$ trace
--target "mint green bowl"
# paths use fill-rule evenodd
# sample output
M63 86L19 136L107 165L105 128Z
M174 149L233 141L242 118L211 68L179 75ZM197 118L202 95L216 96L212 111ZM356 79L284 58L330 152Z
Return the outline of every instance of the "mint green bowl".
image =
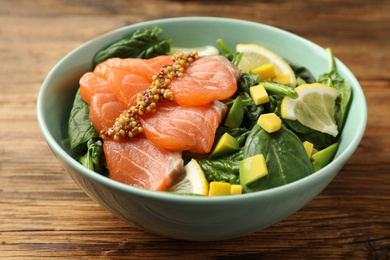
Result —
M287 185L259 192L237 196L205 197L181 196L139 189L109 179L85 168L76 161L73 154L62 143L67 137L67 122L74 95L78 86L78 80L86 72L92 70L92 58L98 50L140 28L158 25L164 30L164 37L171 37L178 46L189 46L215 45L217 38L222 38L228 46L234 47L237 43L255 43L265 46L287 59L309 68L315 77L328 70L327 58L324 49L309 41L288 32L262 24L232 19L200 17L166 19L146 22L125 27L106 34L82 45L65 56L50 72L44 81L38 97L37 108L38 121L43 135L53 152L73 179L86 194L116 216L149 232L176 239L206 241L232 238L256 232L282 220L302 208L323 190L338 173L357 148L365 130L367 118L367 108L365 98L360 85L349 69L337 59L336 64L340 74L352 85L353 95L349 116L342 134L338 151L333 162L319 171L303 179Z

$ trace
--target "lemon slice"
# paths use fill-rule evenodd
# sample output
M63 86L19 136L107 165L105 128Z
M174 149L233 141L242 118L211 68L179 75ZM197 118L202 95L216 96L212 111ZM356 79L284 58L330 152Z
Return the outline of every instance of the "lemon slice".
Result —
M208 196L208 191L209 187L203 171L198 163L194 158L184 167L184 173L176 179L176 181L166 190L170 192L181 193L190 193L204 195Z
M200 47L187 48L183 47L172 47L169 54L172 55L179 51L183 53L188 53L192 52L196 50L197 51L199 56L206 56L217 55L219 54L219 50L216 47L212 46L202 46Z
M268 49L262 46L255 44L238 44L236 47L236 51L244 53L238 66L243 72L249 73L250 70L261 65L270 64L274 64L275 74L286 74L290 75L290 86L295 87L296 85L296 80L295 73L285 60L275 53Z
M302 124L308 127L333 136L337 136L338 130L335 119L335 101L339 94L339 92L334 88L318 83L311 84L307 84L301 85L295 89L299 96L296 100L286 96L282 101L281 106L281 114L284 119L297 120Z

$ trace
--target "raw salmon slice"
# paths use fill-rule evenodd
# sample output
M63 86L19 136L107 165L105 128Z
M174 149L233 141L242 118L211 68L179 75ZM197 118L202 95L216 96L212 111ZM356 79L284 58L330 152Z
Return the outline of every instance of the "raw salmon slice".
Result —
M172 56L159 56L154 58L148 59L129 58L125 59L117 58L112 58L105 61L99 64L95 67L94 72L101 77L107 77L109 71L113 68L126 71L136 75L142 76L151 81L151 79L155 74L159 72L162 66L168 64L172 64Z
M90 105L92 101L92 98L95 94L100 93L108 93L110 92L107 84L107 80L104 78L99 76L92 72L87 72L81 77L79 82L80 86L80 94L83 100Z
M149 88L152 83L152 77L158 73L163 65L170 64L172 63L171 56L160 56L152 59L128 59L112 58L99 65L95 68L94 73L102 77L106 77L109 90L114 93L123 106L127 109L136 104L136 98L137 94Z
M211 56L207 57L202 57L192 63L184 72L184 77L173 79L170 88L174 95L174 101L182 106L197 106L206 104L211 102L214 100L222 100L230 97L237 91L237 81L240 75L240 69L239 69L223 56Z
M123 107L127 108L127 109L136 104L137 94L147 89L151 86L151 81L144 77L130 72L118 69L111 69L108 73L107 77L108 87L111 92L115 94L115 95L121 103Z
M156 58L146 59L145 61L149 67L153 69L155 74L159 72L163 65L173 65L172 56L164 55L161 56L155 57Z
M90 106L89 118L99 134L101 130L107 130L114 125L116 118L125 110L114 94L110 93L98 93L93 96Z
M211 150L215 137L215 133L225 114L227 109L226 105L219 101L214 101L205 105L194 107L182 107L175 103L170 101L160 102L156 113L150 113L141 119L144 126L146 137L157 145L175 151L182 151L186 150L197 153L207 153Z
M103 149L106 157L107 166L109 170L110 178L119 182L145 189L163 191L167 189L176 178L183 171L183 161L180 152L172 152L157 146L147 139L143 138L137 138L130 141L117 142L109 140L105 140Z

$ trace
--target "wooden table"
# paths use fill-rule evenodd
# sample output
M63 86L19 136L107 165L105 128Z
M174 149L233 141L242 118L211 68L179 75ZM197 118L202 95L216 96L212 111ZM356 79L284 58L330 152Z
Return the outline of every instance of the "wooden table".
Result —
M326 1L215 1L173 1L163 0L141 1L63 1L47 0L35 1L1 0L0 7L0 192L0 259L52 259L59 257L67 259L164 258L206 258L245 257L269 259L303 258L346 259L390 259L390 115L390 2L385 0L371 1L330 0ZM147 233L134 226L116 218L84 194L65 172L50 150L40 132L36 118L36 99L42 82L49 71L64 55L84 42L113 29L130 24L154 19L181 16L213 16L245 19L278 27L306 38L324 47L332 47L334 54L346 64L356 76L363 87L368 102L368 125L363 139L358 149L340 173L324 191L300 211L274 226L244 237L219 242L192 242L176 241Z

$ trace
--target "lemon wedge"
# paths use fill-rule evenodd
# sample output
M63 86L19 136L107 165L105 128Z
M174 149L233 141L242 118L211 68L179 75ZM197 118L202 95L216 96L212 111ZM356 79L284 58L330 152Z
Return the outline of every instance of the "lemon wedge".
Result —
M295 87L296 85L296 80L295 73L285 60L275 53L268 49L262 46L255 44L238 44L235 51L243 53L241 60L238 66L243 72L249 73L253 69L259 66L267 64L273 64L274 66L275 74L288 74L290 77L290 86Z
M294 99L286 96L282 101L281 106L281 114L284 119L297 120L303 125L313 129L333 136L337 136L338 130L335 119L335 103L339 93L336 89L319 83L315 83L311 84L307 84L301 85L295 89L299 96L298 98Z
M188 53L192 52L196 50L197 51L199 56L208 56L217 55L219 54L219 50L216 47L212 46L201 46L199 47L188 48L184 47L172 47L169 54L172 55L179 51L183 53Z
M181 193L187 193L198 194L208 196L209 186L203 171L198 163L194 158L184 167L184 173L176 179L174 183L166 190L170 192Z

